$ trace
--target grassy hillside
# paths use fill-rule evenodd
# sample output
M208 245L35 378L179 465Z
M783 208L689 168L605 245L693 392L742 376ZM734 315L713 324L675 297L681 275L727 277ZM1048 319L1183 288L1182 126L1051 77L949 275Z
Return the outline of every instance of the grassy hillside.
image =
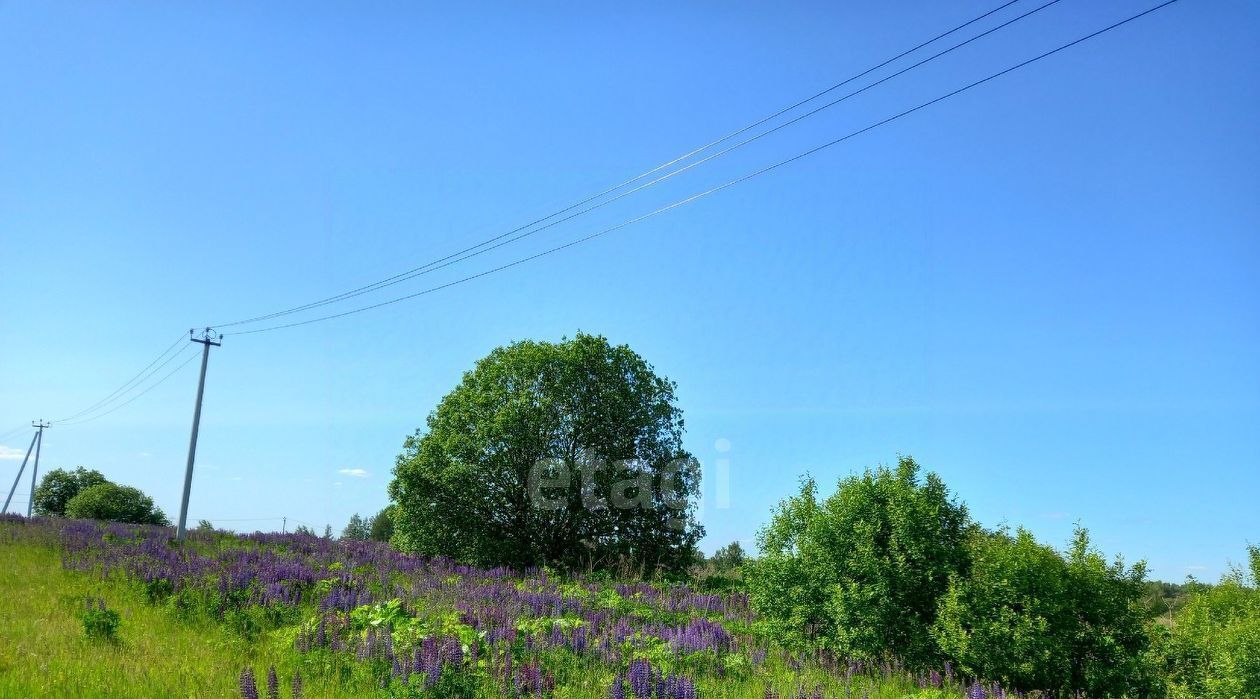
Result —
M542 571L483 570L404 556L380 544L333 541L298 535L237 535L197 532L183 548L170 545L168 529L58 520L0 520L0 697L250 697L241 672L249 668L259 696L268 696L267 671L275 669L281 697L292 696L294 676L300 676L301 696L310 697L626 697L961 697L970 689L942 671L915 677L890 665L876 667L842 661L823 652L792 653L765 635L741 594L708 595L685 588L555 578ZM83 621L86 611L102 605L120 616L115 638L88 638Z

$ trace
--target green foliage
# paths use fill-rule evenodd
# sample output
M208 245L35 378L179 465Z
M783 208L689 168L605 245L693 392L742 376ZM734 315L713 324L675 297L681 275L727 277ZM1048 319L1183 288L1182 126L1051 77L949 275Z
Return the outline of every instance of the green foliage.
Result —
M397 509L395 505L392 504L387 506L371 518L369 530L369 540L387 542L392 539L394 531L394 523L395 513Z
M1079 529L1066 557L1038 542L1022 528L1013 538L1007 532L975 533L971 539L971 569L968 575L956 575L941 603L934 632L942 650L967 674L1001 681L1006 686L1024 689L1049 689L1068 694L1082 692L1091 697L1148 696L1155 688L1146 656L1148 642L1142 598L1144 591L1142 563L1126 570L1121 560L1109 565L1089 544L1087 533Z
M311 527L305 525L299 524L294 530L293 534L314 537L318 536Z
M739 568L744 564L746 557L745 551L739 542L735 541L723 547L719 548L708 562L717 570L721 572L729 572Z
M1144 584L1143 605L1150 617L1161 617L1168 622L1184 606L1189 590L1189 585L1150 580Z
M148 524L166 526L170 524L161 510L155 506L152 500L136 488L105 482L86 488L70 499L65 508L65 516L80 519L95 519L137 524Z
M42 516L65 516L67 503L85 488L109 482L99 471L78 467L72 471L57 469L49 471L41 480L34 494L33 513Z
M198 521L195 529L198 531L207 532L212 532L216 530L214 525L210 520L202 519Z
M1249 571L1236 567L1214 587L1192 586L1186 603L1165 641L1164 651L1170 676L1170 696L1178 699L1207 696L1231 699L1260 696L1260 563L1260 547L1252 546L1249 550Z
M350 540L365 541L369 539L370 533L370 528L368 522L363 519L358 513L354 513L341 534L341 538Z
M762 557L746 565L744 572L753 605L776 633L801 645L814 639L845 655L874 659L896 654L912 666L932 665L940 658L930 633L939 600L953 576L966 573L968 558L965 540L970 526L966 508L952 500L948 490L934 473L920 483L918 464L904 456L895 469L881 468L842 480L835 494L819 503L816 484L806 479L799 494L782 502L758 537Z
M81 616L83 631L87 638L96 641L117 642L117 633L121 624L121 617L118 612L107 608L103 600L89 600L86 609Z
M376 628L393 628L396 623L408 617L402 606L401 600L393 599L383 603L371 605L362 605L350 611L350 619L354 628L361 630L371 627Z
M555 343L525 341L496 349L474 366L428 417L426 432L407 437L389 491L396 506L394 542L405 550L485 565L552 565L569 569L632 567L648 574L686 569L703 530L693 516L699 485L699 465L682 447L683 418L675 403L675 386L626 346L613 346L604 338L580 333L574 339Z

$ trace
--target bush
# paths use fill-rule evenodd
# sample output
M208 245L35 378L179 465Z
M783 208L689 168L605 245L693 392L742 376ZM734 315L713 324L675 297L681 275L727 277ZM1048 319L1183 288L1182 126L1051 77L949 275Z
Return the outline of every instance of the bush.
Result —
M87 608L82 615L81 619L85 635L91 640L113 642L117 642L117 632L121 624L121 617L117 612L106 607L104 600L98 599L96 600L88 600Z
M953 576L965 573L967 566L966 536L970 526L966 509L952 500L947 489L934 473L919 483L919 465L906 456L893 471L884 467L842 480L836 493L819 503L815 482L806 479L799 495L782 502L758 537L762 557L745 565L744 572L753 605L778 636L802 644L816 638L843 655L871 659L897 654L913 667L934 664L940 657L930 632L939 602Z
M943 652L954 660L964 673L1002 682L1006 686L1023 689L1047 689L1070 694L1082 692L1091 697L1151 695L1153 670L1145 656L1149 642L1145 622L1143 564L1126 569L1120 560L1110 565L1090 547L1087 532L1079 529L1066 558L1048 546L1040 545L1027 531L1021 530L1013 537L1004 532L974 534L971 540L971 573L955 576L940 606L934 633Z
M138 489L107 482L86 488L68 502L65 509L66 517L81 519L95 519L137 524L146 524L168 526L169 522L161 510L155 506L152 500Z
M1170 696L1180 698L1207 696L1233 698L1260 696L1260 563L1260 547L1251 546L1249 550L1249 571L1236 567L1214 587L1192 586L1189 596L1169 634L1165 651L1171 681Z
M100 472L78 467L72 471L57 469L48 472L41 480L34 493L33 504L34 514L44 516L64 516L68 502L84 489L109 482Z

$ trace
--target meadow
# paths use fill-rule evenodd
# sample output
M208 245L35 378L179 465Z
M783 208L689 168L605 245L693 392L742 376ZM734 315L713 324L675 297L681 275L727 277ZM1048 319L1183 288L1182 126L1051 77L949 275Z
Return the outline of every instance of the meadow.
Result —
M196 530L183 545L173 545L169 528L78 520L5 516L0 524L0 695L10 697L450 697L660 698L979 697L1008 696L1001 688L956 676L948 666L913 674L894 663L851 662L820 649L797 653L777 643L739 591L705 592L684 585L553 574L545 570L483 569L403 554L382 543L321 538L303 534L237 534Z

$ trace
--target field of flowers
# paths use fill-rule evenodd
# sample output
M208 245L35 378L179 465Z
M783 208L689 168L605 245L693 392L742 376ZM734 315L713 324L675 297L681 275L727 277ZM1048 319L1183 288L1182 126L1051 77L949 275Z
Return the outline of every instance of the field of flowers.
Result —
M948 669L913 675L890 663L876 665L845 661L819 648L804 653L781 647L763 631L741 593L708 594L685 586L558 576L542 570L481 569L401 554L383 544L290 535L193 532L182 547L170 543L171 529L84 521L6 517L0 523L0 693L6 696L481 697L661 698L970 697L1007 696L1000 688L964 681Z

